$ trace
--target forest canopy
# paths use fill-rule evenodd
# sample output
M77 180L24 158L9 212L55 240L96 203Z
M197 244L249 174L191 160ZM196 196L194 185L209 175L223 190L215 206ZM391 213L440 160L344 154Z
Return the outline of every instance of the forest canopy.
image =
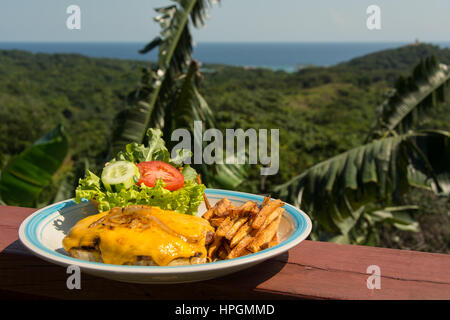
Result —
M255 193L265 193L317 163L361 144L375 118L376 106L381 104L399 76L408 76L413 68L421 59L433 55L442 63L450 64L450 50L427 44L406 46L374 53L330 67L309 66L292 73L260 68L248 68L220 65L204 65L204 78L199 88L215 115L217 127L221 129L229 128L280 129L280 170L278 175L262 180L257 167L250 169L250 177L237 189ZM65 128L69 142L69 157L50 188L55 190L63 177L73 177L69 184L75 185L80 172L88 167L95 171L102 166L107 155L107 142L114 117L126 107L125 99L128 93L135 89L139 82L141 68L150 66L149 62L86 57L74 54L35 54L13 50L0 50L0 170L11 157L21 152L34 141L59 124ZM423 129L432 128L450 130L450 108L448 103L428 119L420 122L419 127Z

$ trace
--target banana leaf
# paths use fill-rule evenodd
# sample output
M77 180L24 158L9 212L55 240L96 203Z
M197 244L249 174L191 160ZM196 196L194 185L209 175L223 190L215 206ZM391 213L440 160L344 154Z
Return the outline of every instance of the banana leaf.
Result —
M190 65L188 71L183 79L178 91L173 100L166 108L166 116L164 128L164 136L169 137L172 131L178 128L187 128L193 137L194 133L193 121L201 121L206 128L216 128L215 121L213 114L206 101L198 91L195 82L199 80L199 66L197 61L193 60ZM244 165L236 164L227 164L227 159L225 158L222 164L216 164L209 166L202 164L200 169L204 182L213 187L232 189L236 187L243 182L248 175L248 172ZM167 142L169 146L172 147L171 142ZM218 158L223 158L223 155L219 155ZM202 143L205 145L201 140L196 143Z
M401 133L405 133L423 118L423 116L438 108L448 98L448 94L450 83L450 73L447 65L439 63L435 57L431 56L420 62L414 69L412 75L407 78L400 77L396 83L395 88L388 99L378 107L378 114L377 119L372 127L368 139L377 137L386 136L392 132Z
M68 142L62 126L57 126L21 153L11 159L1 173L0 180L0 196L5 204L30 207L35 207L42 190L50 184L53 176L60 167L67 155L68 149Z
M418 222L414 220L411 216L409 212L412 211L417 211L420 207L413 205L403 205L405 206L388 207L381 209L375 210L370 213L373 219L378 222L389 223L398 229L404 231L419 232L419 226Z
M141 50L140 53L146 53L158 47L159 49L158 62L151 71L145 71L141 81L141 87L132 93L134 100L126 110L118 115L113 132L113 145L111 154L115 154L123 148L128 142L144 143L146 130L150 127L163 129L168 106L176 94L177 88L177 79L188 67L192 59L192 38L189 28L189 18L196 27L203 24L207 9L214 1L204 0L176 0L178 4L156 9L160 15L154 19L160 24L161 30L160 34Z
M442 131L426 131L412 133L380 139L353 149L322 162L312 167L303 173L275 189L281 197L302 207L314 217L327 231L345 233L349 226L356 217L353 216L354 209L373 202L390 201L399 197L407 191L413 183L409 179L412 172L425 177L428 184L422 182L423 186L440 193L448 192L450 167L450 133Z
M450 195L450 137L449 132L438 130L423 131L423 135L420 134L412 137L407 141L411 144L409 155L410 163L408 167L408 177L410 184L416 186L428 189L439 195L444 196Z
M191 23L196 27L204 25L207 10L214 1L206 0L176 0L177 5L173 5L156 9L160 15L154 19L160 24L161 30L160 35L156 37L139 52L146 53L158 47L159 51L158 62L152 70L144 70L139 88L130 94L128 102L131 106L117 116L112 137L112 147L111 154L115 154L130 142L143 142L147 128L158 128L162 130L165 137L170 137L173 130L180 128L186 128L193 134L193 122L201 120L206 128L215 128L214 117L207 103L197 89L197 85L200 80L199 63L191 58L192 50L192 38L189 27ZM199 168L206 183L219 187L234 188L242 182L248 174L242 165L218 164L209 168L204 165ZM172 147L171 141L167 141L167 146Z
M167 103L164 122L164 136L169 137L173 130L180 128L187 128L193 135L194 129L194 121L202 121L202 122L206 128L215 128L215 122L213 114L207 103L197 89L196 82L199 81L199 63L193 59L190 64L187 72L180 81L179 88L175 93L173 99ZM169 147L171 147L169 142Z

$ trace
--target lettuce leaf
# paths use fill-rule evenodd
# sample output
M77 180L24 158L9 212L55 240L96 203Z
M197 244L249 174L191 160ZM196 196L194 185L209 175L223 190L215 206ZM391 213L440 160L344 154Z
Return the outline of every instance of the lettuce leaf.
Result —
M176 151L176 155L173 159L172 157L169 162L174 166L176 167L181 166L186 158L192 157L192 152L186 149L177 149Z
M123 189L118 192L112 192L102 189L96 182L98 177L91 173L85 179L81 179L76 192L75 202L80 203L83 199L94 200L98 203L98 209L100 212L109 210L114 207L126 207L132 205L144 205L157 206L162 209L175 211L186 214L195 214L199 206L203 201L203 195L205 188L204 184L199 185L191 181L186 181L184 187L174 191L170 191L164 188L165 183L159 178L154 187L140 186L136 185L129 189Z
M185 149L177 149L175 158L171 158L168 150L162 137L162 130L150 128L147 132L149 143L148 147L143 144L131 143L126 145L125 151L120 151L111 162L121 160L136 163L147 161L161 161L169 163L177 168L182 165L185 159L192 156L192 151Z
M197 171L188 165L185 165L182 171L185 182L184 187L174 191L170 191L164 188L165 183L160 178L156 183L154 187L141 186L135 185L129 189L123 189L118 192L111 192L106 190L103 185L100 178L89 170L87 171L84 179L80 179L79 184L75 192L75 200L78 204L84 199L97 201L99 211L107 211L114 207L124 207L132 205L144 205L157 206L162 209L171 210L191 215L195 214L199 206L203 201L203 194L206 186L196 183ZM147 133L149 137L149 145L131 143L126 146L125 151L119 152L111 162L122 160L137 163L145 161L152 161L157 160L167 162L175 166L181 166L184 159L192 154L190 151L183 149L177 150L177 155L174 159L170 159L170 154L165 145L160 129L149 129Z
M183 168L182 173L184 176L184 180L186 184L187 181L196 182L197 180L197 173L190 165L185 165Z

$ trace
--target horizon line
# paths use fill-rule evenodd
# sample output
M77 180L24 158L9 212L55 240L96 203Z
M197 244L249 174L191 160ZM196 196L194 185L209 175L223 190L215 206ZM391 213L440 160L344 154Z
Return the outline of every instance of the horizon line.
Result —
M328 40L318 41L273 41L267 40L269 41L197 41L199 42L194 41L194 46L197 44L227 44L231 43L244 44L266 44L270 43L283 44L314 43L314 44L323 43L375 43L403 43L407 44L411 43L415 43L415 41L403 40L370 41L364 40L352 40L338 41L334 40L326 41ZM138 44L145 44L150 41L94 41L96 40L82 41L77 40L75 41L66 41L50 40L52 41L44 40L0 40L0 43L49 43L53 44L60 43L81 43L104 44L109 43ZM423 41L419 40L419 43L450 43L450 40L425 40Z

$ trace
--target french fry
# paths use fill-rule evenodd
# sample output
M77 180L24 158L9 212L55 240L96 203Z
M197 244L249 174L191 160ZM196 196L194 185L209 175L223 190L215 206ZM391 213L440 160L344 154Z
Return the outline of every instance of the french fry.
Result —
M248 201L240 207L229 210L231 211L230 214L231 215L234 217L240 217L246 214L251 214L257 207L257 203L253 201Z
M247 222L248 218L249 217L241 217L236 220L233 225L228 231L225 235L225 238L229 240L231 240L235 235L239 229L243 224Z
M234 237L231 240L230 244L231 248L233 248L247 235L252 231L252 228L250 222L251 221L244 223L238 230Z
M203 196L206 208L208 209L206 210L210 210L211 208L211 206L207 198L205 193L203 193ZM202 184L201 177L199 173L197 176L197 182L200 186Z
M240 256L244 250L254 239L252 236L248 235L246 235L231 251L226 258L229 259L235 258Z
M217 250L217 254L218 258L222 259L222 260L226 259L226 258L228 254L228 252L224 246L223 245Z
M202 216L202 218L207 219L205 220L209 220L214 216L214 212L213 208L211 208L207 210Z
M216 232L217 235L221 237L224 237L227 233L229 229L233 226L234 222L233 218L231 216L227 216L224 220L219 226Z
M246 247L244 250L243 249L240 255L240 256L244 256L247 255L252 254L251 250L250 252Z
M214 212L214 215L219 216L225 216L232 205L230 201L226 198L224 198L217 202L216 204L213 208Z
M258 232L258 234L254 239L248 246L247 249L253 252L258 252L262 246L264 246L268 244L272 239L277 232L281 219L281 215L279 215L276 220L272 221L266 228L261 231L263 232Z
M212 259L213 259L214 256L216 252L219 248L222 242L223 237L217 236L217 232L214 236L214 238L213 242L208 249L208 257Z
M271 241L268 243L260 247L260 250L264 250L265 249L270 248L278 244L278 238L277 234L275 234Z
M221 224L225 219L225 217L217 217L215 218L211 218L210 220L210 224L214 227L219 227Z
M240 207L239 208L243 211L247 211L247 212L252 210L256 205L257 207L257 203L253 201L250 201L250 200L246 202Z
M280 207L276 209L273 212L268 215L263 224L256 235L257 237L260 232L261 232L273 221L281 215L284 211L284 209Z
M248 201L239 207L234 206L228 199L224 198L218 202L203 215L216 230L212 243L208 249L208 259L212 261L219 259L230 259L250 254L277 245L279 240L277 234L278 229L284 209L281 207L285 204L280 200L273 200L269 197L265 197L262 205L258 206L256 202L252 201Z
M223 241L223 247L226 251L226 252L228 255L231 251L232 250L227 241Z
M279 240L278 242L278 237L276 233L275 234L271 241L269 242L268 247L269 248L274 246L278 244Z
M225 198L223 198L212 207L207 210L208 211L203 214L202 218L209 220L213 217L216 216L222 216L226 215L227 212L230 207L233 206L229 200Z
M266 218L276 209L283 206L285 204L280 200L273 200L275 201L270 201L264 206L262 208L256 216L251 226L255 229L260 229L263 224Z
M254 217L258 214L260 210L259 206L256 205L249 213L252 217Z

